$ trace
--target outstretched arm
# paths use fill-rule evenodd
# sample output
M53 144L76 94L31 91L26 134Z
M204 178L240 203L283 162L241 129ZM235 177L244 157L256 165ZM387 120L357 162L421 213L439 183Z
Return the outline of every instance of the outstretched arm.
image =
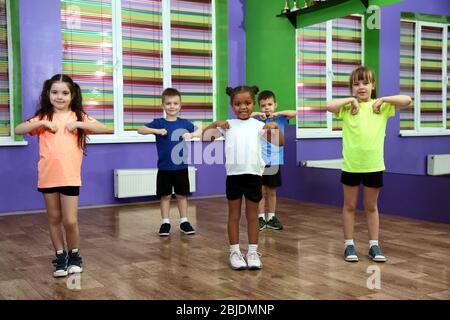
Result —
M161 136L167 135L167 131L166 129L162 129L150 128L146 126L143 126L138 129L138 133L144 135L152 134L159 135L163 135Z
M265 130L264 136L263 137L269 142L270 142L275 145L279 146L283 146L284 144L284 136L279 129L278 125L274 122L270 122L265 125L264 124L263 130Z
M376 100L375 102L372 106L374 112L376 113L380 113L381 111L381 105L384 103L389 103L395 105L396 108L400 108L409 106L410 105L412 100L409 96L405 95L394 95L396 96L392 96L382 97Z
M111 131L102 123L98 121L87 122L83 121L75 121L67 123L66 127L67 127L69 131L73 131L78 128L86 131L89 133L110 133Z
M183 139L186 140L190 140L194 138L201 138L202 136L202 130L203 129L199 128L198 129L191 133L187 132L188 133L183 134Z
M344 105L351 104L352 106L351 110L351 114L354 115L358 113L359 111L359 107L357 99L354 97L350 97L346 98L334 99L332 100L327 102L327 111L334 113L337 113Z
M41 127L44 127L48 129L52 132L57 132L58 128L56 124L50 121L46 120L40 120L36 121L31 121L33 122L27 121L22 123L18 125L15 129L15 133L19 135L22 135L27 134Z
M297 116L297 111L295 110L281 110L283 111L275 112L270 116L271 118L282 115L282 116L286 116L288 119L289 120Z
M229 126L230 128L228 121L216 121L211 124L206 128L203 131L202 140L205 141L214 141L215 139L223 136L222 132L221 132L216 128L229 129Z

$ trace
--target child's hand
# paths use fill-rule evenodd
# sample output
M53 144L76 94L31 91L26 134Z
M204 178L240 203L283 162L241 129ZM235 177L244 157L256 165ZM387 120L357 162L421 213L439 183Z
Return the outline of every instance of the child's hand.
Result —
M43 125L52 132L54 133L58 131L58 127L57 127L56 123L50 122L52 121L44 120Z
M381 106L383 102L383 98L380 98L375 101L376 102L372 105L373 111L373 112L379 114L381 111Z
M277 112L272 112L274 113L270 114L269 119L275 118L275 117L279 116L279 113Z
M186 133L182 135L183 140L187 141L192 139L192 134L190 133Z
M70 131L68 132L72 132L78 128L78 121L71 121L73 122L69 122L66 124L66 128Z
M263 120L266 120L267 118L266 114L262 112L256 112L255 115Z
M230 128L228 121L217 121L216 124L216 128L220 127L221 128L226 130Z
M270 122L266 124L265 124L263 128L265 130L279 129L278 128L278 126L276 122Z
M355 115L359 112L359 108L358 101L354 98L351 103L351 115Z
M157 129L159 130L155 133L162 136L168 135L166 134L168 133L166 129L162 128L164 129Z

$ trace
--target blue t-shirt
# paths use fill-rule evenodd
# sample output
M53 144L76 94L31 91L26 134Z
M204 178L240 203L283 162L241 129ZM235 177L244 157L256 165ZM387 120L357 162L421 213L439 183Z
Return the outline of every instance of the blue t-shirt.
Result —
M283 146L278 146L271 143L263 139L262 146L262 154L264 162L268 165L274 166L277 165L284 165L284 150ZM276 122L279 128L280 132L284 135L285 128L288 124L288 119L285 115L281 115L274 118L262 120L260 117L256 117L256 119L265 123Z
M179 118L175 121L168 121L163 118L156 118L152 122L145 124L146 127L156 129L167 129L167 135L162 136L160 135L156 135L156 143L158 155L158 169L165 170L179 170L188 168L187 159L187 144L182 138L183 134L188 133L193 133L197 128L188 120Z

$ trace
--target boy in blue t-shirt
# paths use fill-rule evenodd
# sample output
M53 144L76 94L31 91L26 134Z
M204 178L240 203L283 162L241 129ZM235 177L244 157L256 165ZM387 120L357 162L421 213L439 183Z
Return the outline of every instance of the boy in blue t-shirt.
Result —
M159 236L168 236L170 233L170 224L169 213L172 190L174 190L178 205L180 216L180 228L183 233L188 234L194 234L195 231L188 220L187 215L187 195L189 192L189 184L187 158L187 147L185 141L196 137L200 137L202 133L200 128L196 128L190 121L178 117L181 107L181 95L178 90L171 88L166 88L162 94L162 107L165 112L165 117L156 119L137 130L141 134L155 134L158 157L157 190L157 195L161 197L161 209L162 223L159 232Z
M263 177L263 185L262 189L263 197L258 207L259 217L259 229L260 231L266 228L277 230L281 230L283 227L281 223L275 215L276 203L276 188L282 185L281 176L281 166L284 162L283 146L279 146L263 140L262 151L262 155L266 165ZM276 122L282 134L284 135L284 130L290 119L296 116L296 110L284 110L279 112L275 112L277 105L276 99L274 93L268 90L263 90L258 97L258 101L261 112L256 112L252 114L257 119L265 123L272 122ZM267 220L265 217L265 200L268 200L268 209Z

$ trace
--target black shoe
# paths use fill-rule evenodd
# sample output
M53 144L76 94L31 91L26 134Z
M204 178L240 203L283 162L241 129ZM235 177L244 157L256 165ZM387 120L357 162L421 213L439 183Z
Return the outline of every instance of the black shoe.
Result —
M169 236L170 232L171 225L168 223L162 223L159 232L160 237L161 236Z
M191 225L189 221L186 221L182 223L181 222L180 227L181 231L185 234L195 234L195 231Z
M82 262L82 258L79 254L79 250L77 249L72 249L68 254L68 266L67 270L69 274L79 273L83 272L83 268L81 266Z
M67 269L68 259L66 251L63 251L61 254L55 253L56 259L52 261L53 264L55 268L55 270L53 274L54 277L62 277L67 276L68 272Z

